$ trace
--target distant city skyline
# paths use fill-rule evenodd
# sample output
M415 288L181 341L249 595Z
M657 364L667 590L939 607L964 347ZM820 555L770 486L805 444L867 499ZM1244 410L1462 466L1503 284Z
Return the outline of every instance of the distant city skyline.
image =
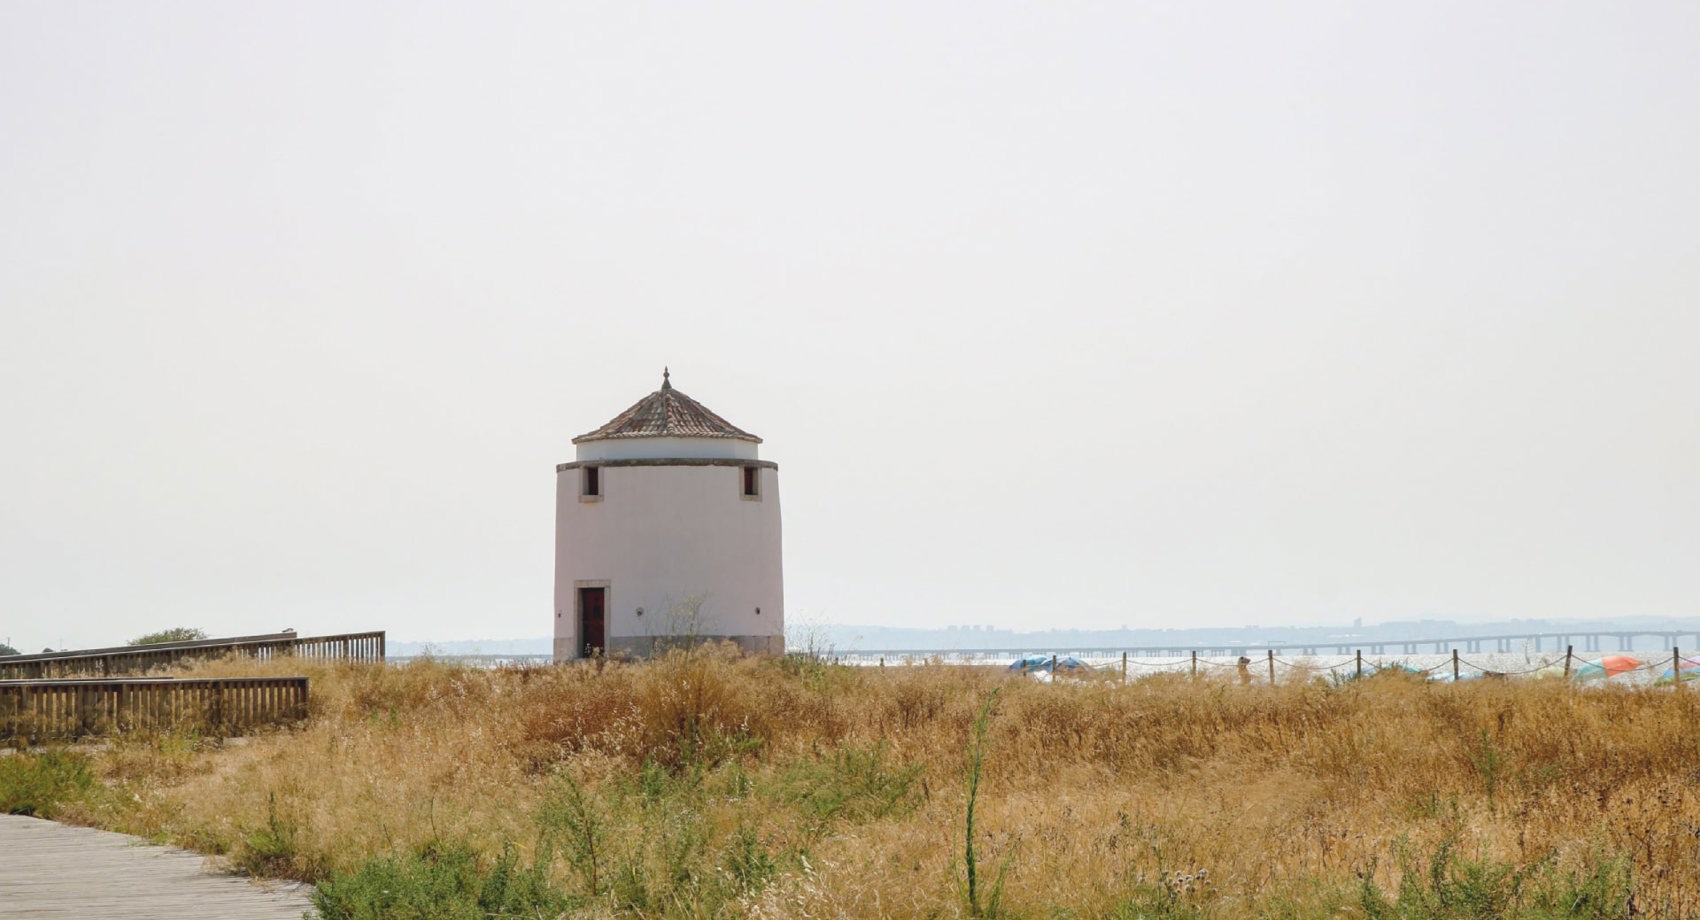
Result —
M21 648L98 646L177 624L225 634L386 629L394 640L549 632L555 464L661 375L763 440L784 481L784 592L788 617L855 623L1100 627L1579 616L1605 611L1700 615L1700 361L1700 177L1700 5L1667 0L1628 5L1432 4L787 4L88 4L0 5L0 542L0 631Z

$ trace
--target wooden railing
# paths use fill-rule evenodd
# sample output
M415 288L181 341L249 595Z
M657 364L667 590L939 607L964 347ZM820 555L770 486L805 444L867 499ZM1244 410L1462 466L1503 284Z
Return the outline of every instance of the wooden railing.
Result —
M0 740L51 740L130 731L198 730L217 734L237 734L260 726L293 723L307 717L308 679L304 676L249 678L183 679L161 678L46 680L0 680Z
M385 656L385 632L371 632L301 638L290 632L252 636L0 657L0 679L47 679L77 677L111 677L145 673L155 668L167 667L188 661L229 656L267 660L289 656L323 660L344 660L381 663Z
M344 660L380 663L385 660L385 631L371 632L296 639L288 653L298 658Z

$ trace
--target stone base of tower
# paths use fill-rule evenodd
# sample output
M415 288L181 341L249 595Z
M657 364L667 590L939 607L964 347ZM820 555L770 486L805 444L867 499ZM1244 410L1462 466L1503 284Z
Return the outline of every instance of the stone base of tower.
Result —
M745 654L775 656L783 655L785 650L783 636L701 636L690 639L679 637L615 637L608 640L607 656L615 658L645 659L656 657L672 649L716 644L729 643ZM582 657L573 653L570 639L556 638L553 659L558 663Z
M700 636L693 639L678 637L650 637L614 638L610 640L610 652L616 656L623 655L636 658L648 658L663 654L671 649L716 644L730 643L746 654L781 655L784 651L783 637L767 636Z

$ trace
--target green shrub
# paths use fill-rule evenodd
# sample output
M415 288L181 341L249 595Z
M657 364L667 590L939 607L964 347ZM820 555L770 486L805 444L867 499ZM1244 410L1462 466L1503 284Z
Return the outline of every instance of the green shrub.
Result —
M979 859L976 854L975 817L987 748L987 738L999 691L994 689L986 698L972 726L966 769L967 793L964 816L965 840L964 852L965 872L964 900L970 917L992 919L1002 915L1001 902L1005 872L1013 855L1013 850L1000 868L989 895L982 904L979 880Z
M90 793L95 783L89 760L85 755L62 750L48 750L37 753L22 752L8 757L0 757L0 813L28 815L53 819L65 805L80 800Z
M790 766L779 779L780 799L798 807L820 831L835 820L863 821L907 813L918 804L918 785L922 767L917 764L894 766L887 763L883 742L866 748L848 745L830 757L800 761Z
M730 841L721 866L730 878L737 892L742 893L757 891L773 877L778 868L775 859L763 846L757 834L748 825L740 824Z
M736 760L713 768L699 763L677 771L651 759L635 774L592 788L565 771L556 777L535 814L540 837L561 862L562 876L586 903L595 903L619 915L669 919L734 916L737 899L762 888L782 870L782 854L772 851L756 828L742 821L722 835L710 815L731 790L752 795L757 783Z
M1476 771L1481 780L1486 798L1491 810L1496 804L1496 796L1507 769L1507 756L1499 747L1492 736L1485 729L1480 731L1477 742L1466 751L1467 758Z
M1401 878L1397 900L1390 899L1371 881L1362 882L1359 907L1368 920L1610 920L1630 915L1631 882L1628 864L1620 859L1608 859L1595 854L1591 867L1580 874L1561 870L1547 858L1521 867L1488 859L1472 860L1458 856L1451 841L1440 845L1424 866L1407 853L1400 853Z
M490 918L559 917L577 906L575 901L550 883L546 872L547 854L526 867L508 846L488 868L481 868L472 849L466 845L433 843L416 854L372 859L353 872L334 875L320 882L312 899L323 920L486 920Z
M1579 875L1549 870L1542 874L1542 882L1531 896L1533 916L1548 920L1613 920L1632 915L1631 901L1634 892L1630 865L1627 859L1621 857L1606 859L1595 853L1592 870Z
M128 641L129 646L140 646L167 643L206 640L208 637L204 630L198 628L180 627L175 627L143 635Z
M295 820L279 815L275 793L268 796L267 820L264 825L244 834L233 861L239 870L255 876L283 876L312 875L301 871L303 867L299 866L298 826Z
M601 893L605 885L603 867L608 858L608 820L601 805L568 773L563 773L538 810L536 820L545 841L552 847L559 847L567 861L581 878L585 893L593 897Z

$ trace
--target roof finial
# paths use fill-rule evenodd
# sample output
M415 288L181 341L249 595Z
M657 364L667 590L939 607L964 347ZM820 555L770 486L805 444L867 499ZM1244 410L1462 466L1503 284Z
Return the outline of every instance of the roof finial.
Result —
M663 389L670 389L670 370L664 365Z

